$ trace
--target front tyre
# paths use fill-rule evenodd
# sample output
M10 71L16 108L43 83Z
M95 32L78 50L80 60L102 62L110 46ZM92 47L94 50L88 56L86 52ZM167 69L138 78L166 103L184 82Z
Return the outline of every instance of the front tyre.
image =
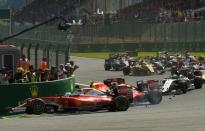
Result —
M30 106L30 110L32 110L32 113L35 114L39 115L45 112L46 106L45 102L41 99L35 99L31 102Z
M202 82L203 84L202 79L198 78L196 78L195 77L194 82L195 89L201 89L202 87Z
M130 67L124 67L123 70L123 75L125 75L125 76L130 74Z
M107 71L111 69L111 66L107 64L105 64L104 67L105 71Z
M129 107L129 101L126 97L122 96L117 96L119 97L114 98L113 103L110 108L109 110L112 111L126 111Z

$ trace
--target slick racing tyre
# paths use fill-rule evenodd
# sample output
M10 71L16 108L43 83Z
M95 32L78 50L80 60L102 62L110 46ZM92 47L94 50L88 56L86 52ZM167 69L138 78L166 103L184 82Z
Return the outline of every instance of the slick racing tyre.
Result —
M107 71L111 69L111 66L107 64L105 64L104 67L105 71Z
M27 106L26 109L25 113L26 112L28 114L33 114L33 110L32 110L31 106Z
M126 97L122 96L119 96L115 98L111 107L109 110L112 111L126 111L129 107L129 101Z
M195 77L194 82L195 89L201 89L202 87L203 82L201 78L196 78Z
M158 91L151 91L146 95L148 96L146 96L149 102L154 105L157 104L161 103L162 99L162 93Z
M123 69L123 73L125 76L130 74L130 67L124 67Z
M188 88L187 81L181 80L179 82L178 89L179 89L185 94L187 92Z
M29 107L26 107L29 109L26 109L34 114L40 115L41 114L45 112L46 106L45 102L41 99L34 99L31 103Z

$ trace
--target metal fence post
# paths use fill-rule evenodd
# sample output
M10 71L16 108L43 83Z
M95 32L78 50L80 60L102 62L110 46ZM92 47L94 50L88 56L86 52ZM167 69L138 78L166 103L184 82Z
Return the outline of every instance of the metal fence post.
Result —
M154 24L154 41L155 43L157 39L156 36L157 38L157 33L156 28L157 24L155 22Z
M21 56L25 53L23 53L25 45L23 43L21 46Z
M201 34L200 32L201 36L200 35L201 38L200 39L202 43L204 40L203 35L204 25L204 21L199 22L201 23Z
M152 41L152 24L150 23L148 23L149 27L148 25L149 29L149 38L150 36L149 40Z
M49 61L50 57L50 45L48 45L48 47L46 49L47 62L49 68L50 61L49 63L50 59Z
M180 41L180 25L181 24L177 23L177 29L178 27L177 34L177 43L178 41L177 45L179 45Z
M193 42L197 41L196 40L196 22L193 22L193 26L194 30L193 28L194 31L193 34L194 32L193 37Z
M37 70L38 66L38 54L39 44L40 43L36 44L35 49L35 67Z
M30 51L32 44L29 44L28 48L27 49L27 57L29 61L30 59Z
M56 67L58 67L59 63L58 65L59 61L58 57L59 51L56 47L55 53L56 55Z
M163 23L163 27L164 31L163 30L164 34L163 32L164 36L164 42L166 42L167 41L166 36L166 23Z
M184 25L185 23L185 29L184 27L185 31L184 30L185 34L185 42L184 40L185 44L188 40L187 39L187 32L188 34L187 29L187 23L185 21Z

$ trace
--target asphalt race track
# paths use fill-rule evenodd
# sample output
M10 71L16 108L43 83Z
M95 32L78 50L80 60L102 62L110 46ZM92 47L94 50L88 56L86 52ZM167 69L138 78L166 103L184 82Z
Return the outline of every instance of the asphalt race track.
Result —
M71 131L79 131L83 130L88 131L150 131L205 131L205 88L201 88L203 89L194 90L186 93L188 94L173 96L164 96L161 104L157 105L147 105L149 104L138 105L130 108L125 112L109 112L105 111L97 112L84 112L72 114L60 113L62 114L44 114L40 116L34 116L30 118L18 118L0 119L0 131ZM74 57L71 59L75 60L75 63L81 67L76 71L76 82L81 83L88 84L92 81L100 81L107 78L118 77L123 77L122 72L110 71L104 71L103 64L105 60L82 58L78 58ZM136 80L151 79L160 79L169 75L168 73L164 75L159 75L143 77L127 76L125 78L128 83L135 84Z

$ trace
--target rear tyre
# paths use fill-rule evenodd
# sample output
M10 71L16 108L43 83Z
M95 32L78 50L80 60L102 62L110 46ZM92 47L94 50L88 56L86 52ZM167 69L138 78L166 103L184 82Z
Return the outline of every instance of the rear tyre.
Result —
M41 99L35 99L31 102L30 107L31 109L33 114L35 114L39 115L45 112L46 106L45 102Z
M129 107L129 101L126 97L122 96L119 96L115 98L113 102L112 108L109 110L114 111L126 111Z
M187 92L188 88L187 81L181 80L183 81L179 81L179 83L178 88L185 94Z
M201 89L202 88L202 84L203 82L200 78L196 78L195 77L194 82L195 89Z
M130 67L124 67L123 70L123 75L125 75L125 76L130 74Z
M27 106L26 109L25 113L26 112L28 114L33 114L33 111L31 107L29 106Z
M110 65L106 65L105 63L104 67L105 71L107 71L111 69L111 66Z
M158 91L151 91L147 94L147 98L150 103L154 105L156 104L160 104L162 100L162 93Z
M115 71L120 71L120 67L118 66L116 66L115 69Z

